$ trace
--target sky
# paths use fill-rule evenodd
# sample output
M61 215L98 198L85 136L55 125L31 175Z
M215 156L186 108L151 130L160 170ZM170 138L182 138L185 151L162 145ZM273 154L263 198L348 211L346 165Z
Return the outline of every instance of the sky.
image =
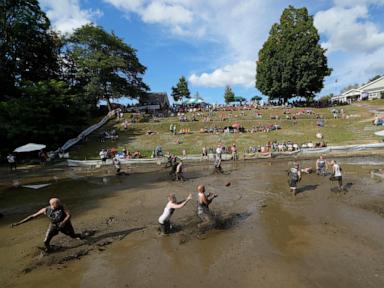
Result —
M314 23L319 32L321 45L327 49L328 64L333 70L332 75L325 79L324 88L318 95L337 94L347 85L364 83L377 74L384 74L384 0L294 0L290 1L274 0L93 0L40 0L40 5L47 14L54 29L69 34L75 29L87 23L93 23L113 32L137 50L137 54L141 63L147 67L144 79L153 92L166 92L170 95L171 89L182 75L187 78L192 96L198 93L209 103L223 103L224 87L230 84L236 95L248 98L261 94L255 87L256 62L259 50L268 37L271 26L278 21L283 10L290 5L297 7L307 7L310 14L314 16Z

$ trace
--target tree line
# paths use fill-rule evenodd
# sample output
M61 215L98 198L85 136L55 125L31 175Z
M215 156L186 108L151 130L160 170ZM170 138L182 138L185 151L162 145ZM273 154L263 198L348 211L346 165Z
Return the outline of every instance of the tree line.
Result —
M69 138L73 137L90 123L90 119L98 113L98 102L103 99L111 110L111 99L126 96L132 98L138 98L149 89L142 79L147 68L139 61L136 50L113 33L107 32L101 27L88 24L77 29L70 35L61 35L54 31L46 14L41 9L37 0L5 0L0 2L0 152L28 142L42 142L53 148Z

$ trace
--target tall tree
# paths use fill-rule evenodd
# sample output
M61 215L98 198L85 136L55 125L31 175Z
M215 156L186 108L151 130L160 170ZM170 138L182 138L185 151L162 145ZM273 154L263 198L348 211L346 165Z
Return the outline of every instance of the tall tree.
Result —
M131 47L113 33L108 33L101 27L88 24L76 29L72 36L68 39L66 47L69 60L74 65L75 83L82 85L87 96L96 103L100 100L106 100L109 110L111 110L111 99L125 97L138 98L144 94L149 88L143 81L143 75L147 68L141 64L136 54L136 50Z
M0 86L1 88L0 99L7 99L17 96L18 89L23 81L36 81L45 80L54 77L58 71L57 56L60 46L60 41L54 32L50 31L50 22L45 14L40 8L37 0L0 0Z
M185 77L183 76L181 76L176 86L177 87L172 87L172 96L176 102L183 99L184 98L190 98L190 92L188 87L188 83Z
M71 90L65 82L56 80L46 80L48 81L31 82L27 82L21 89L20 97L0 102L0 149L13 148L26 142L34 142L47 144L51 148L55 148L70 138L75 136L82 129L88 124L88 107L84 98L73 94Z
M272 99L278 99L282 98L285 102L290 98L298 96L311 100L317 92L321 91L325 77L330 75L332 70L327 66L327 59L325 55L326 50L321 47L319 43L319 34L313 23L313 17L309 15L306 8L295 9L292 5L284 10L280 19L280 23L275 23L271 28L269 37L259 52L259 58L257 62L256 86L263 94L268 96Z
M232 89L228 84L225 88L224 96L224 100L226 104L228 104L235 101L235 97L234 93Z

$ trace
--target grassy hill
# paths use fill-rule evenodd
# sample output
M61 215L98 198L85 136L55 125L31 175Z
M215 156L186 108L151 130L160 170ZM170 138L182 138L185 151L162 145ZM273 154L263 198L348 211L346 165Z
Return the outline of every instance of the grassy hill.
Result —
M372 126L372 121L377 113L384 113L384 100L377 100L356 103L346 106L334 107L338 109L344 109L344 118L334 119L330 108L313 109L314 115L300 115L295 125L293 120L286 120L286 111L292 115L306 109L300 108L285 109L281 108L272 108L239 112L215 112L210 122L206 123L202 119L209 114L205 113L193 122L179 122L178 117L172 117L144 122L130 124L128 129L124 130L121 124L123 120L112 120L105 126L88 137L87 141L72 148L70 152L71 159L97 159L100 149L116 148L121 151L125 145L129 151L139 150L148 158L157 144L161 145L164 152L169 151L180 155L184 148L188 154L200 154L203 146L210 147L215 147L219 142L227 146L236 143L240 152L244 151L250 146L264 145L269 141L276 140L280 142L291 141L299 144L319 141L315 138L317 132L322 133L328 145L340 145L370 143L381 141L380 137L374 135L375 131L383 130L384 126L378 127ZM216 134L201 133L199 129L212 127L223 128L234 123L240 123L245 129L250 129L254 126L263 126L275 124L280 125L282 129L270 132L242 133L228 134L224 133ZM115 128L119 134L119 139L114 142L108 140L104 143L100 143L98 135L101 131ZM188 128L193 133L186 135L172 135L169 131L170 124L176 124L178 131L183 128ZM316 113L325 119L325 127L317 127ZM222 113L231 119L224 121L220 120ZM148 130L155 131L156 135L145 135ZM256 112L262 114L262 119L256 119ZM132 116L128 113L123 116L130 121ZM271 116L279 115L279 120L271 120ZM191 118L192 114L187 112L187 118ZM175 143L178 137L181 144Z

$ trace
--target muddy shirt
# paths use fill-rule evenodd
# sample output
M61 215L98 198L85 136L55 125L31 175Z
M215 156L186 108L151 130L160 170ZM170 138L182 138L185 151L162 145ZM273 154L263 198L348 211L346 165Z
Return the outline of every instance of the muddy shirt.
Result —
M318 168L320 169L324 169L325 167L325 160L318 160Z
M289 174L290 179L293 181L297 181L299 180L298 169L294 168L291 168Z
M197 209L197 213L198 215L205 214L209 214L209 208L207 204L203 203L201 203L199 198L199 194L198 193Z
M65 211L63 206L58 206L60 207L56 209L52 209L49 205L46 209L46 214L47 216L53 224L57 224L61 222L65 219L66 215Z

